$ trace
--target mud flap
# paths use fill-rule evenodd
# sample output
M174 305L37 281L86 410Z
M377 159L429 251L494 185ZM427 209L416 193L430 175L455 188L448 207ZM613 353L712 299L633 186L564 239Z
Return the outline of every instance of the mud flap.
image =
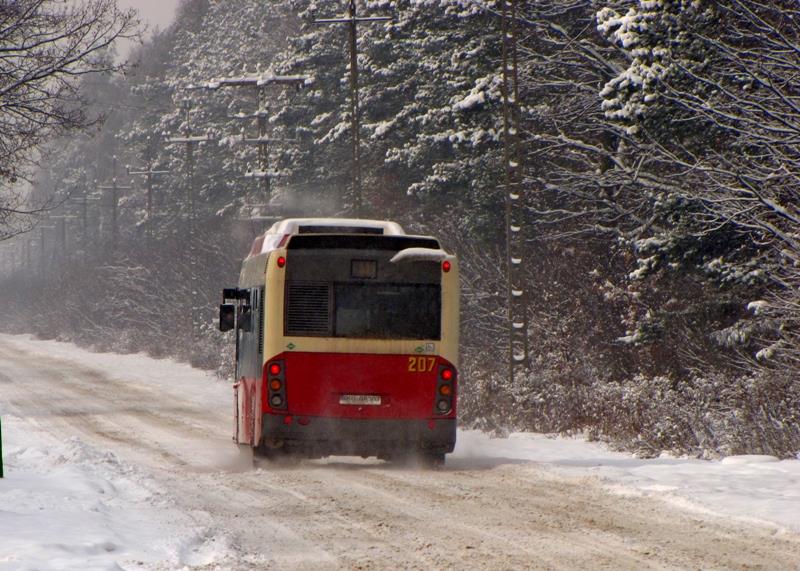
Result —
M237 382L232 385L233 391L233 400L234 398L233 409L234 413L233 418L233 439L234 443L239 444L239 388L241 383L237 381Z

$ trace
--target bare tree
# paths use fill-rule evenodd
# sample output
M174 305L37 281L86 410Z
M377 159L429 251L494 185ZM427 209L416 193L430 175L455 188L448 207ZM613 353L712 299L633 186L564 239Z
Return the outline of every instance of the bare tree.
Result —
M114 0L84 0L74 3L52 0L4 0L0 5L0 239L4 234L2 230L16 216L31 213L20 205L19 196L12 191L13 186L35 162L38 147L54 137L92 125L97 119L86 114L79 89L82 77L91 74L120 72L126 64L116 61L110 48L117 39L139 37L140 23L134 10L120 10Z

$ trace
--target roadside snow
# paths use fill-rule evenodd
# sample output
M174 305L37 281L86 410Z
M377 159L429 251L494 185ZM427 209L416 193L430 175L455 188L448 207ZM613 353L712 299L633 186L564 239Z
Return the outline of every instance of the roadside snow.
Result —
M191 516L174 508L170 499L147 474L121 460L114 453L95 449L76 437L59 442L40 432L32 422L12 416L3 416L3 441L5 476L0 482L0 570L117 570L145 566L150 569L212 564L229 558L230 548L225 535L194 521Z
M462 430L459 434L456 450L447 462L454 463L466 458L503 459L533 462L573 475L592 475L601 478L613 492L623 495L635 495L659 497L683 509L735 517L743 521L773 525L781 529L800 532L800 460L779 460L773 457L757 455L728 457L720 461L709 461L663 455L655 459L639 459L628 454L611 451L604 444L587 442L581 439L553 438L538 434L515 433L504 439L492 439L480 432Z

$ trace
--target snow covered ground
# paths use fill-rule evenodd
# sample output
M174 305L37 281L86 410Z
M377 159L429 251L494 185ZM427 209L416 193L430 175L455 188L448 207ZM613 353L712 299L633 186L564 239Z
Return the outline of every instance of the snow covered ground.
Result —
M15 417L3 417L3 437L6 477L0 481L0 570L119 570L118 561L130 561L130 568L179 568L183 565L196 565L215 560L226 547L208 542L208 530L172 507L170 498L162 492L149 475L119 459L114 453L96 449L73 437L61 442L51 440L37 431L31 424Z
M466 431L460 433L458 445L453 458L461 458L471 455L484 458L500 457L533 462L569 474L598 476L614 493L631 496L656 496L684 509L719 515L731 516L743 521L771 525L782 531L800 532L800 460L782 460L769 456L732 456L719 461L710 461L664 456L654 459L639 459L628 454L611 451L604 444L587 442L581 439L551 438L542 435L521 433L511 434L508 439L490 439L481 433Z
M214 568L235 550L224 530L194 514L179 508L146 467L131 463L111 451L73 436L63 439L54 436L46 415L22 418L3 398L3 387L14 370L0 370L0 413L2 420L5 479L0 480L0 570L41 569L149 569ZM773 527L776 533L793 535L800 532L800 460L783 460L760 456L743 456L711 461L666 457L644 460L610 450L603 445L577 439L551 438L536 434L512 434L508 439L493 439L475 431L461 431L455 453L449 456L446 471L494 469L508 463L572 477L598 477L611 492L628 497L649 496L664 499L684 510L722 515ZM118 373L111 374L159 387L169 378L169 391L177 391L213 410L229 405L230 385L182 364L135 355L94 354L68 344L0 335L2 344L45 353L64 362ZM233 469L228 456L213 445L197 452L209 471L223 474Z

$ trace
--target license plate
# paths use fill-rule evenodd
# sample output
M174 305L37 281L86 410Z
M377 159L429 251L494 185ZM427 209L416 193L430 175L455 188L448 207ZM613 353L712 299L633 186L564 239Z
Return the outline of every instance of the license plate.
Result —
M377 395L340 395L339 404L344 405L381 405L381 396Z

